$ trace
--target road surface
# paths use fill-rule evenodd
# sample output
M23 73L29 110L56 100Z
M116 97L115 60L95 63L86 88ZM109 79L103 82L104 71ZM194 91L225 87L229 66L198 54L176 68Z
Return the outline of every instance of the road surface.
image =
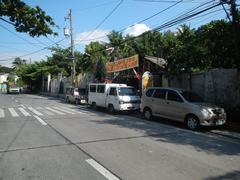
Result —
M138 118L122 114L111 115L101 111L93 111L84 107L67 104L58 99L45 97L34 95L14 95L0 94L0 180L80 180L110 179L145 180L167 180L176 179L180 180L201 179L207 180L224 179L240 179L240 140L199 132L192 132L185 129L156 122L151 122Z

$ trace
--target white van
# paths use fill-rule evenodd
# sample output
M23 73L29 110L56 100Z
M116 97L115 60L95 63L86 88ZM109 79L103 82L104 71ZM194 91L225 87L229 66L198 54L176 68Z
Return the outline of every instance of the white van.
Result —
M89 84L88 99L88 103L93 107L91 108L96 109L97 106L107 108L110 113L112 113L115 111L120 111L139 110L140 108L140 98L137 94L137 92L135 88L130 86L128 86L125 84L102 83L93 83Z

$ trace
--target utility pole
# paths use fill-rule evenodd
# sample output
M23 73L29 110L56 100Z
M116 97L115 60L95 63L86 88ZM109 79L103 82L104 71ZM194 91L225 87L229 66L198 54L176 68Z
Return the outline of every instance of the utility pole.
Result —
M69 21L69 27L70 25L69 29L67 28L64 29L68 31L64 32L66 36L67 35L70 35L71 47L71 55L70 59L72 60L72 64L71 75L72 85L75 86L75 83L74 78L76 73L75 70L75 62L74 47L73 31L72 24L72 12L70 8L68 16L64 19L68 19Z

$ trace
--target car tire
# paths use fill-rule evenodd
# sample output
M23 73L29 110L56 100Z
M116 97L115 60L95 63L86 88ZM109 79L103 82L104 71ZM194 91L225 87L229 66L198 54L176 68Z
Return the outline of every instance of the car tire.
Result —
M91 107L93 110L97 110L97 107L95 102L92 102Z
M200 127L199 119L195 116L194 115L190 115L188 116L187 116L185 121L187 128L193 131L195 131L199 129Z
M114 114L115 110L113 105L111 104L109 104L108 107L108 111L110 114Z
M143 114L145 119L148 120L152 120L152 110L149 108L144 108Z

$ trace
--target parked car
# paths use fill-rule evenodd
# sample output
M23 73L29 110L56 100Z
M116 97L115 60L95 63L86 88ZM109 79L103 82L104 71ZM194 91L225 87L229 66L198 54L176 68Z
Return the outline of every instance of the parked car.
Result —
M9 85L7 93L8 92L10 94L19 94L20 92L20 87L16 86L18 85L12 84L14 85Z
M66 93L65 100L66 102L78 104L83 104L87 103L87 96L86 89L84 88L75 88L71 87L73 88L68 88Z
M189 129L194 130L198 129L201 126L214 126L223 125L226 121L226 114L223 108L221 108L215 105L204 102L200 96L193 92L187 90L171 88L152 87L143 92L143 95L141 101L141 111L146 119L149 120L154 116L163 117L163 118L172 119L177 121L184 122Z
M128 86L124 84L104 83L93 83L89 84L88 99L88 103L93 107L91 108L96 109L97 106L107 108L110 113L112 113L115 111L135 111L140 109L140 98L137 94L137 92L135 88L130 86Z

